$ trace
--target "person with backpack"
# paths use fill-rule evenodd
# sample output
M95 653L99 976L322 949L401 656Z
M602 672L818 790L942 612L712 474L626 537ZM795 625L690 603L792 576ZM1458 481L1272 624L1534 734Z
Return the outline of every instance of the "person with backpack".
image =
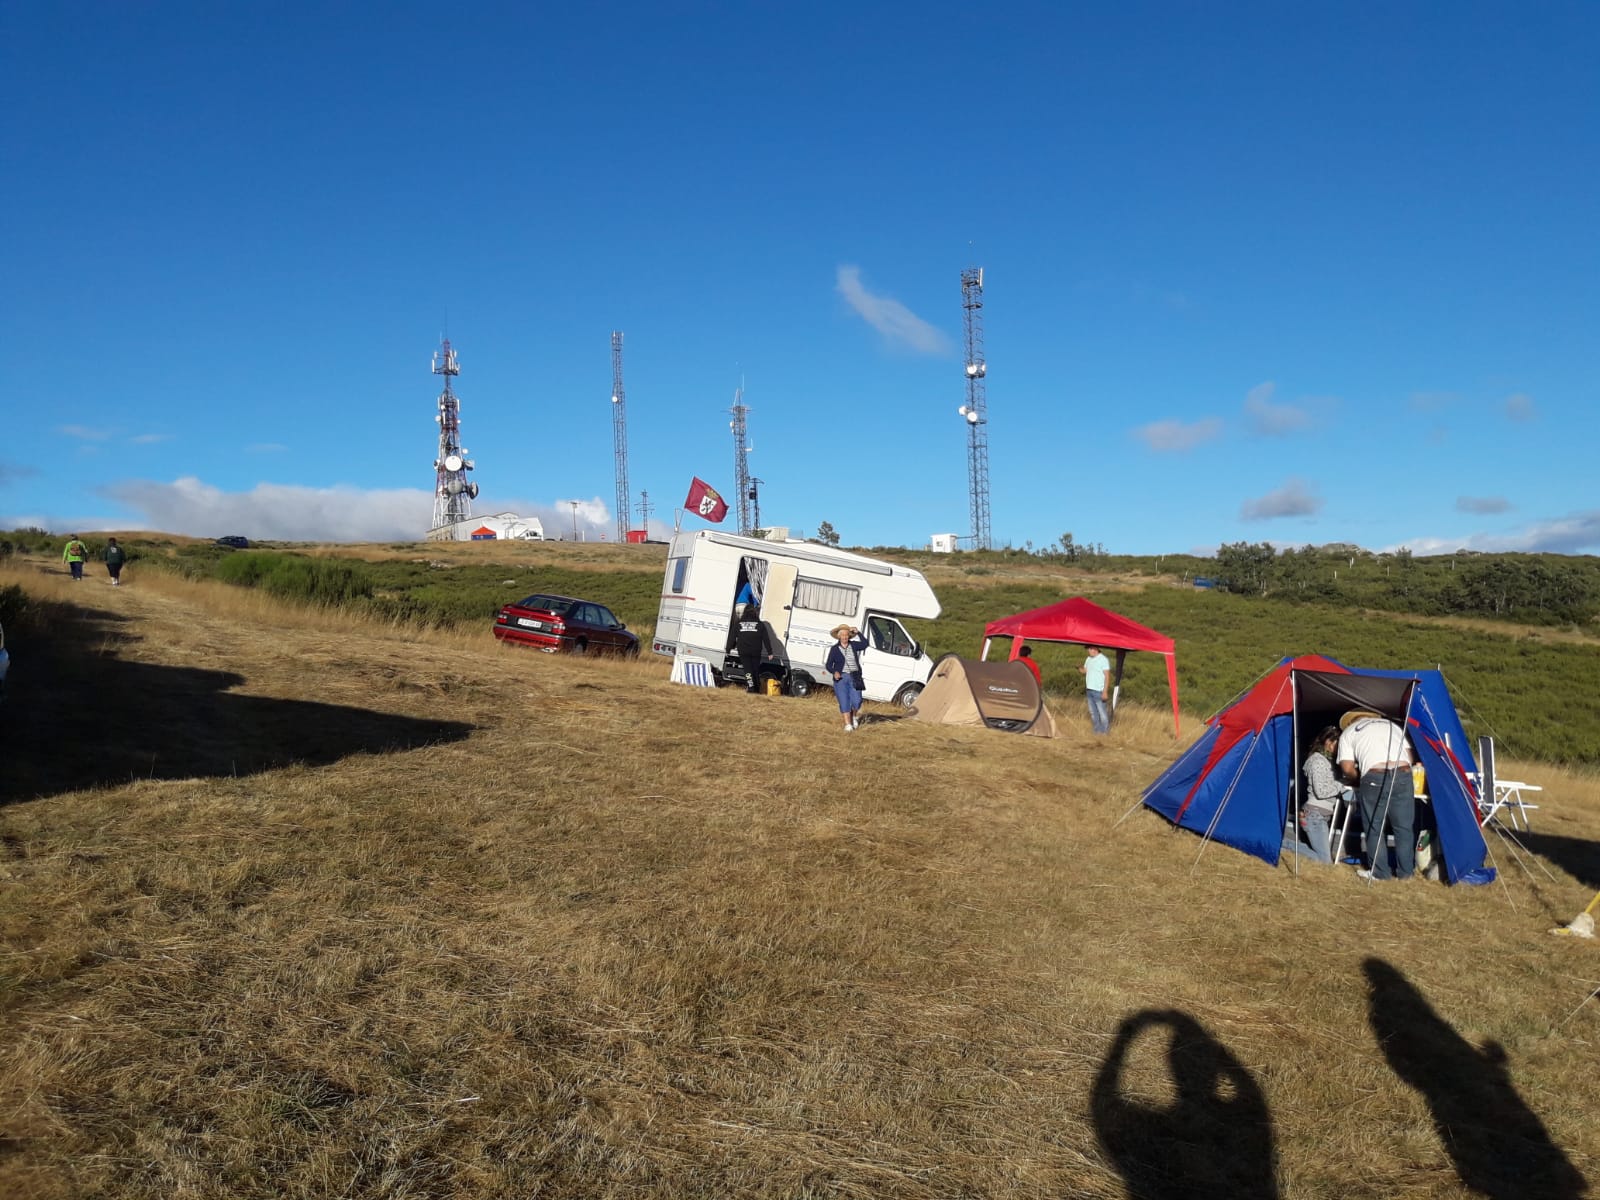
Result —
M103 554L104 561L113 586L120 586L120 574L126 559L126 552L119 546L115 537L111 537Z
M70 569L72 577L75 581L81 581L83 577L84 564L88 556L88 551L86 545L74 534L68 541L63 551L63 561L67 563Z

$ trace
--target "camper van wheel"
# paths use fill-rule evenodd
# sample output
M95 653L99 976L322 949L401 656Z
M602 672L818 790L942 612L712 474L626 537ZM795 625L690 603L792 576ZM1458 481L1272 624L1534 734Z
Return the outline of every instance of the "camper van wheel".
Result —
M814 684L810 676L802 672L795 672L790 676L789 691L791 696L801 698L809 696L814 689Z
M895 703L906 710L915 706L922 690L922 684L905 684L897 693L895 697Z

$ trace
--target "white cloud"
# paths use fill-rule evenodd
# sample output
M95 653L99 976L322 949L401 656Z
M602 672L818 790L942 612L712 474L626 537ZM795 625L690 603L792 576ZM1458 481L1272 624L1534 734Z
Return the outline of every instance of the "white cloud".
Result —
M1447 553L1458 550L1475 550L1485 552L1509 552L1579 554L1600 554L1600 510L1592 510L1532 523L1519 530L1504 534L1475 533L1457 537L1420 537L1400 543L1420 555Z
M134 436L128 440L133 444L138 445L154 444L171 440L173 434L159 433L147 433Z
M237 533L256 539L310 541L422 541L431 522L434 498L430 490L412 488L367 490L341 486L322 488L262 483L246 492L227 492L190 476L171 482L132 480L102 487L101 494L140 514L136 522L114 517L106 528L141 528L197 536ZM473 504L475 514L486 515L506 511L539 517L549 537L571 537L574 512L570 501L522 504L513 501L481 499ZM602 499L577 501L578 534L591 540L614 535L609 509Z
M861 282L860 269L852 265L843 265L837 268L836 289L849 306L889 342L920 353L934 355L947 353L951 345L946 336L931 324L916 315L898 300L870 292Z
M1311 413L1304 408L1291 404L1275 404L1272 400L1276 384L1268 380L1251 389L1245 398L1244 408L1250 419L1253 430L1262 436L1284 436L1308 428L1312 423Z
M1459 496L1455 502L1455 507L1458 512L1473 514L1496 514L1509 511L1511 507L1510 503L1506 498L1497 496L1483 497Z
M107 440L113 436L114 431L110 429L73 424L68 424L57 427L57 433L83 441L98 442Z
M1504 411L1507 418L1515 422L1524 423L1536 420L1538 416L1537 408L1532 397L1524 393L1515 393L1507 398L1504 404Z
M1207 417L1198 421L1187 423L1176 420L1162 420L1142 426L1132 431L1133 436L1144 443L1149 450L1162 453L1188 451L1205 442L1212 440L1222 431L1222 420L1217 417Z
M1284 517L1303 516L1315 514L1323 507L1324 501L1310 492L1305 483L1297 478L1289 478L1283 486L1261 497L1244 501L1240 509L1240 518L1247 521L1275 519Z

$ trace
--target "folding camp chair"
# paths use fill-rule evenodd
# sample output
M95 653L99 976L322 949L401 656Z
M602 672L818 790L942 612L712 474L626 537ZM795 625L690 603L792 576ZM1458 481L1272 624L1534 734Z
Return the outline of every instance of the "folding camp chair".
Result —
M1335 802L1334 811L1330 819L1330 841L1331 857L1334 864L1340 864L1347 855L1346 847L1351 825L1355 819L1359 808L1354 790L1347 787L1342 789L1338 798Z
M1512 829L1529 829L1528 811L1537 810L1538 805L1527 803L1525 793L1542 791L1542 787L1518 781L1500 779L1497 774L1493 737L1483 736L1478 741L1478 759L1480 770L1478 781L1478 806L1482 825L1498 819L1499 812L1503 809L1509 813Z

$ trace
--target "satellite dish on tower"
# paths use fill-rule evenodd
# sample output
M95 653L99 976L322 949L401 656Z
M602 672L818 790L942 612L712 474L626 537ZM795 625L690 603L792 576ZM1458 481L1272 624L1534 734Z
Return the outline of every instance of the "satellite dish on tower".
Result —
M446 456L444 460L444 466L447 471L455 472L461 470L463 463L463 459L458 455L453 453Z

